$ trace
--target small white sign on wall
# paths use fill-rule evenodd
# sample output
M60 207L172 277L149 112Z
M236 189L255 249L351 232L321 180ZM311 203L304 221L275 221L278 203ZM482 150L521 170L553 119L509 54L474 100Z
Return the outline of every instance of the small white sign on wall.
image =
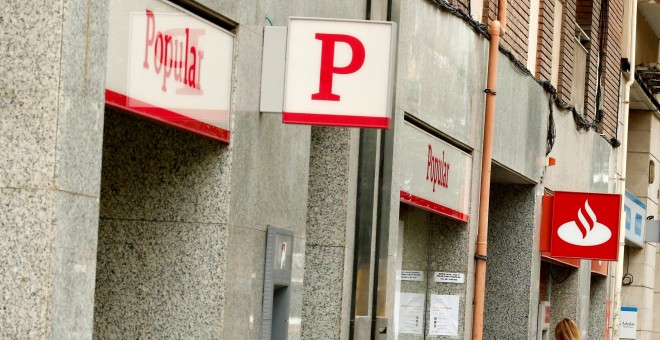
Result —
M443 283L464 283L464 274L462 273L446 272L435 272L434 275L434 282Z
M399 304L398 333L412 334L423 335L424 315L424 311L426 294L418 293L401 293Z
M620 324L620 338L625 339L636 339L637 323L637 307L621 307Z
M428 335L437 335L458 336L459 309L460 299L458 295L438 295L432 294L430 299Z
M423 281L424 275L423 276L423 271L407 270L397 270L397 279L403 281L417 281L419 282Z

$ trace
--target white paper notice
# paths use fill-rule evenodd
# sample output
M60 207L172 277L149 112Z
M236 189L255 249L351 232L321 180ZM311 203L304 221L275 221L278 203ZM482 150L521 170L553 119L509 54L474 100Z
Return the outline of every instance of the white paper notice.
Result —
M399 318L398 333L417 334L423 334L424 309L425 299L425 294L413 293L401 293L400 295Z
M432 294L431 299L430 306L429 335L439 335L458 336L459 304L459 296L455 295L438 295Z
M423 280L424 274L423 276L423 271L407 270L397 270L397 279L403 281L417 281L421 282Z

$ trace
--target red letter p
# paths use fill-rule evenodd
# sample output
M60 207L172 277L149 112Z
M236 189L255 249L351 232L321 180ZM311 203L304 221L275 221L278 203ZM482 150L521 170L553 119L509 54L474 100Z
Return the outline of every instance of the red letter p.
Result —
M364 63L365 57L365 49L363 44L356 38L352 36L340 34L334 34L316 33L315 38L322 41L321 60L319 88L319 92L311 95L312 100L340 101L340 96L332 93L333 74L349 74L358 71ZM350 46L352 53L352 58L349 64L343 67L337 67L334 65L335 47L336 42L343 42Z

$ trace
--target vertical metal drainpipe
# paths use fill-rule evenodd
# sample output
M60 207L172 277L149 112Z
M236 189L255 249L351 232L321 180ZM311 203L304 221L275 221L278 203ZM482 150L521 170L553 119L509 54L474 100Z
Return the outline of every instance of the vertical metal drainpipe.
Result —
M505 0L500 0L498 4L498 20L493 21L490 26L490 37L488 71L487 79L485 115L482 162L478 229L475 259L476 263L473 313L472 340L482 340L484 320L486 275L487 247L488 219L491 177L493 136L494 124L496 85L500 35L503 34L506 21L506 10L507 4Z

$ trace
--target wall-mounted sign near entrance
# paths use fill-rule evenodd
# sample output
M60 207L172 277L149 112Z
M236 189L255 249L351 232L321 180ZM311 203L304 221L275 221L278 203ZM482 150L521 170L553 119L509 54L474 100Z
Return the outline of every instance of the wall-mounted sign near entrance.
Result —
M624 199L625 227L625 240L627 245L636 247L637 248L643 248L644 244L644 233L646 218L646 205L641 200L630 193L631 192L626 191Z
M422 271L410 270L397 270L397 280L406 281L419 281L419 282L423 281L424 277L424 272Z
M622 305L620 316L620 339L636 339L637 323L637 319L638 309L635 307L623 307Z
M434 272L434 282L443 283L464 283L464 274L462 273L446 272Z
M341 20L302 18L291 18L288 27L283 115L283 123L337 126L375 128L389 128L393 86L395 39L396 41L396 25L390 22Z
M469 204L472 156L406 122L403 127L404 148L401 165L401 186L400 197L401 201L426 210L467 222L469 217Z
M550 250L551 256L556 257L607 260L616 260L618 252L618 242L620 219L621 195L611 194L564 192L555 192L553 207L552 230Z
M226 142L230 141L230 100L234 37L231 33L168 2L155 0L118 0L109 2L109 28L106 79L106 103L155 120Z

